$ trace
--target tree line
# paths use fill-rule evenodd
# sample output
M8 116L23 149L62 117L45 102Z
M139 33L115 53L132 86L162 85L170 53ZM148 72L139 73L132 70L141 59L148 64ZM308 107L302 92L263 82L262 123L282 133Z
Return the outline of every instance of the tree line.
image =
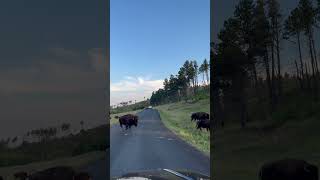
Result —
M71 124L69 123L63 123L59 126L55 127L51 127L35 129L29 131L25 134L22 137L22 144L26 144L27 142L26 138L29 137L36 138L38 142L44 142L51 139L56 137L59 132L64 132L70 135L71 134ZM14 143L18 141L18 136L16 136L14 137L0 140L0 147L3 147L8 146L9 143ZM80 121L80 123L81 127L80 132L84 132L84 121Z
M312 94L314 100L318 100L318 88L320 77L315 39L315 32L319 28L320 18L320 0L315 1L309 0L300 0L295 8L286 17L281 11L279 0L240 0L235 9L232 17L228 18L224 23L223 27L218 34L219 42L211 43L211 59L213 59L214 85L213 94L215 98L215 105L214 112L222 122L224 118L224 113L223 105L226 101L227 97L222 98L221 91L224 96L230 92L232 101L236 103L236 108L240 114L241 124L243 128L249 119L247 103L249 94L248 88L253 89L255 96L260 98L263 91L267 94L270 113L274 112L278 107L283 96L284 74L282 45L286 40L286 43L295 43L297 50L297 58L291 61L295 66L294 77L298 80L299 84L300 92ZM302 49L302 42L307 46L308 58L303 58Z
M171 74L169 78L165 78L163 83L163 87L156 91L152 92L150 100L150 105L157 105L161 104L180 100L184 97L188 97L188 89L192 88L194 95L198 89L201 85L199 82L200 76L202 76L202 84L206 86L210 83L209 75L210 65L206 58L199 66L196 60L186 60L176 75Z

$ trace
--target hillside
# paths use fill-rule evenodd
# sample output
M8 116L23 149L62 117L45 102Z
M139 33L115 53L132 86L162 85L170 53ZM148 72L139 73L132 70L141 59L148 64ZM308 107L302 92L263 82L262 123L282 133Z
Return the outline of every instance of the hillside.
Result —
M34 162L44 161L48 161L60 158L64 158L76 156L90 152L97 151L105 151L108 147L109 143L109 139L107 136L109 129L109 125L105 125L98 127L80 132L79 134L66 136L68 137L57 138L45 141L33 143L27 143L23 144L17 148L12 149L4 147L0 147L0 166L9 166L22 165Z

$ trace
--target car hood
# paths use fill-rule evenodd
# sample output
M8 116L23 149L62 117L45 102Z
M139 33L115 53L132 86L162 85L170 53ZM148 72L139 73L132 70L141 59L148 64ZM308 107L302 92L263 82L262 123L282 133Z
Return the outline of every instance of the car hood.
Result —
M157 169L159 170L144 171L128 173L120 177L115 177L111 179L116 180L179 180L183 179L188 180L205 180L210 179L210 177L206 175L199 173L186 170L180 170L162 169Z

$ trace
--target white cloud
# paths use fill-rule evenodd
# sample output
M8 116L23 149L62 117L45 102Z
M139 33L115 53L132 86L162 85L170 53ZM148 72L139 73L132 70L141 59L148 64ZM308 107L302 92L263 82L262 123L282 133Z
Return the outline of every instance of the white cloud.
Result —
M143 98L150 98L152 92L157 90L163 86L163 80L152 80L148 78L140 77L125 76L124 79L118 82L111 82L110 87L110 103L113 105L119 103L119 102L128 101L132 100L134 102L135 100L140 101L145 99Z

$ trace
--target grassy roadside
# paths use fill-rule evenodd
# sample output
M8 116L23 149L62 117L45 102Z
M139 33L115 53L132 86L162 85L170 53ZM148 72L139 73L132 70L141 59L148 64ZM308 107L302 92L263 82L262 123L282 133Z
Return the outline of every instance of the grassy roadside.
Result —
M213 176L217 179L225 180L229 179L248 180L254 180L258 178L258 173L260 168L264 163L275 160L281 159L286 157L303 159L320 167L320 145L318 142L320 135L319 129L320 123L317 119L313 118L299 122L291 122L286 124L271 132L265 132L253 129L242 130L234 128L218 129L215 134L215 147L213 151L215 155L213 158L214 164L219 164L219 166L215 166L213 170L217 173Z
M81 169L81 168L85 167L91 163L96 161L102 159L106 158L106 152L100 151L94 151L96 152L92 152L68 158L62 158L50 161L42 162L31 163L29 164L17 166L13 166L0 168L0 174L4 179L9 180L14 180L13 174L17 172L24 171L30 173L37 171L39 171L52 167L64 165L62 166L70 166L77 170Z
M94 128L86 130L75 135L69 135L64 137L51 139L45 140L47 141L29 143L25 143L18 147L12 149L4 147L0 147L0 167L8 167L22 165L39 162L50 161L63 158L74 157L91 152L101 151L104 152L108 148L109 138L105 135L109 129L109 125L101 125L101 126Z
M131 113L129 114L135 114L143 110L134 110L136 111L131 111L119 113L109 115L111 116L110 123L111 126L118 123L119 122L118 119L115 118L115 116L119 116L119 117L123 115Z
M200 100L194 103L190 103L182 102L168 104L155 107L159 112L164 125L184 140L201 151L208 155L210 154L210 133L204 130L202 131L196 129L195 126L196 126L195 122L191 122L190 116L191 112L202 111L206 112L210 112L210 106L209 99L203 99L205 100Z
M215 131L214 142L213 157L213 164L219 164L213 167L215 173L214 178L224 180L234 179L243 180L254 180L258 179L258 173L260 168L264 163L285 158L296 158L305 160L320 167L320 146L319 141L320 133L319 129L320 125L320 113L318 110L320 107L320 103L313 103L306 97L299 97L293 96L288 98L282 106L268 120L254 120L248 124L246 128L241 129L239 122L229 122L224 128L220 128Z

